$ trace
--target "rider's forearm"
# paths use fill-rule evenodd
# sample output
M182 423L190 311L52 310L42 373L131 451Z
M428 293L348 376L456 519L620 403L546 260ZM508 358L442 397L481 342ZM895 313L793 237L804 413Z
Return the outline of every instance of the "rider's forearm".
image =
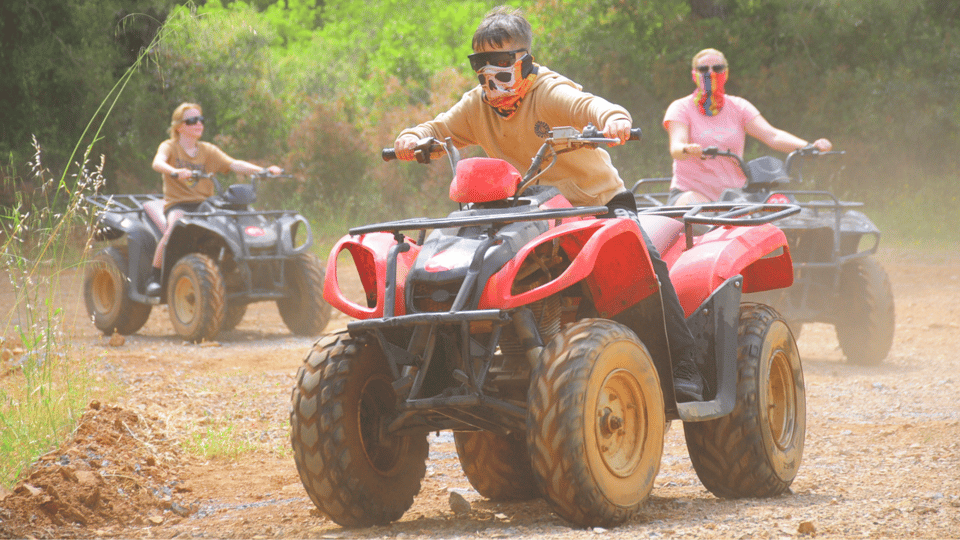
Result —
M174 167L168 163L164 161L159 161L155 160L152 166L153 170L159 173L164 174L171 176L176 176L178 169Z
M809 144L807 141L787 132L780 130L778 130L775 136L768 142L768 146L775 150L786 153L805 147Z
M687 152L687 148L688 144L684 142L675 142L671 141L669 152L671 156L674 160L679 160L686 159L690 157Z
M252 175L262 172L266 168L241 160L236 160L230 164L230 170L236 173Z

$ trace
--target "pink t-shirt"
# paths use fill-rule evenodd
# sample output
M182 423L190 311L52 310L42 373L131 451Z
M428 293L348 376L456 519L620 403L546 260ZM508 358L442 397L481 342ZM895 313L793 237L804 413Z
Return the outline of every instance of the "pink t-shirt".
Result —
M700 144L704 148L715 146L722 150L728 150L738 155L743 156L746 135L745 127L751 120L760 115L758 109L747 100L736 96L727 95L722 109L716 116L710 117L701 114L690 95L677 100L668 107L664 117L663 125L666 129L669 122L677 122L689 126L689 142ZM730 158L716 157L702 160L694 159L674 160L671 188L683 191L695 191L707 196L712 200L718 200L723 189L742 187L746 180L737 163Z

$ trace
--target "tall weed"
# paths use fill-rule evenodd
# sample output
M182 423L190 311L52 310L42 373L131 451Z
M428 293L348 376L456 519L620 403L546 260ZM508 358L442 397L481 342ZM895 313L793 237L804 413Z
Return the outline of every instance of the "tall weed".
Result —
M33 139L34 154L27 180L20 179L13 162L2 168L3 193L13 193L13 204L0 206L0 273L6 280L0 287L0 296L6 297L6 312L0 311L0 374L0 484L11 485L32 461L61 442L74 428L84 405L95 390L94 359L73 341L70 329L75 321L67 320L63 290L74 290L79 286L76 277L88 251L92 218L84 201L86 195L99 191L104 185L104 156L93 169L88 169L93 143L84 145L84 139L99 140L106 122L145 55L141 53L135 64L122 75L92 115L69 156L69 160L79 159L57 176L42 165L40 143Z
M11 165L6 168L3 184L17 193L15 204L0 209L0 269L5 281L0 287L5 307L0 319L2 359L0 389L0 484L11 486L24 468L71 432L92 391L95 379L87 353L74 345L69 330L73 321L67 321L63 303L63 289L68 287L78 263L83 257L86 238L76 232L89 219L82 204L84 194L97 189L103 184L102 163L93 171L78 166L79 174L68 183L65 175L57 181L41 164L39 145L34 141L35 155L31 165L30 180L25 182L15 175ZM38 187L28 193L17 188L31 184Z

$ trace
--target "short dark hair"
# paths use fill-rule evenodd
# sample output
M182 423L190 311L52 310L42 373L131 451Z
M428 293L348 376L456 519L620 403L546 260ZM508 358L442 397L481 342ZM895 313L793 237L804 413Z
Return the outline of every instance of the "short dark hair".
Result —
M475 51L481 46L485 45L500 47L506 42L512 42L519 47L530 51L532 44L532 32L530 24L519 9L515 9L508 6L498 6L487 13L479 25L473 37L472 46Z

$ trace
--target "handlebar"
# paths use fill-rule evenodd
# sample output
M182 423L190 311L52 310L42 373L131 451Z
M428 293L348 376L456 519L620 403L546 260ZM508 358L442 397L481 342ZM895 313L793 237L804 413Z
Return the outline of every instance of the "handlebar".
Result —
M811 144L797 150L788 154L784 166L789 176L791 169L791 165L793 160L798 157L817 157L827 155L842 155L846 153L843 151L828 151L824 152L817 149Z
M248 175L253 178L293 178L293 175L289 174L285 174L282 172L278 174L274 174L270 173L268 169L264 169L258 172ZM280 170L283 171L283 169Z
M224 189L217 177L217 173L213 172L207 172L192 170L190 178L184 179L184 181L194 180L194 183L202 179L209 179L213 182L216 194L221 195L224 193ZM250 174L252 184L256 191L257 181L261 178L292 178L294 175L280 173L280 174L273 174L265 168L260 171Z
M802 157L817 157L827 155L844 155L845 151L820 151L811 144L793 151L788 154L784 163L784 168L788 176L791 174L791 166L794 159ZM749 184L752 180L751 175L746 163L742 157L728 150L724 151L715 146L711 146L703 149L701 159L713 158L718 156L723 157L728 157L735 160L747 179ZM802 180L798 178L798 181Z
M268 169L263 169L263 170L253 173L247 175L254 178L292 178L293 176L289 174L280 173L275 175L270 173ZM216 177L217 173L213 172L206 172L195 170L191 170L191 178L209 178L211 179Z
M417 143L415 151L416 161L419 163L429 163L433 159L444 155L445 151L443 143L432 137L420 139ZM382 161L391 161L397 159L395 148L384 148L381 152Z
M445 151L444 144L435 138L429 137L418 140L414 154L418 163L428 163L433 159L444 155ZM617 143L621 140L614 138L605 138L600 130L589 123L581 133L577 133L577 138L584 143L603 144ZM381 158L385 161L397 160L395 148L384 148L381 152ZM642 128L631 128L629 141L642 140ZM554 128L557 130L573 128Z

